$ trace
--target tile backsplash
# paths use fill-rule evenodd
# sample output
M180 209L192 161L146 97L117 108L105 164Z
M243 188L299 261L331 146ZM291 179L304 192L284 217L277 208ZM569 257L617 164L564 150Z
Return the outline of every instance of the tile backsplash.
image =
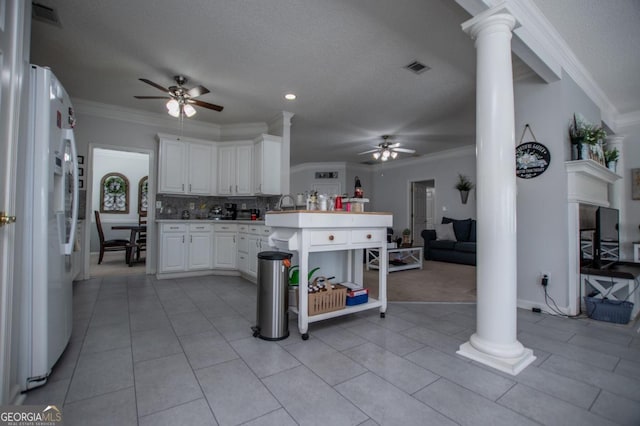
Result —
M259 209L262 217L266 210L273 209L281 196L263 197L259 196L247 197L227 197L205 196L177 196L161 194L156 194L156 201L161 202L162 208L156 210L156 219L180 219L184 210L188 210L192 219L206 218L211 208L215 206L219 206L223 207L226 202L237 204L238 210L245 208L248 209ZM193 204L193 209L190 208Z

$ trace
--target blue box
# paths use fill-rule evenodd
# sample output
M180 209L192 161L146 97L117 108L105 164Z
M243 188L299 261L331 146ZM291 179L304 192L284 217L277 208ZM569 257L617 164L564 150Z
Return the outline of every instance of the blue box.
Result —
M357 290L351 290L347 292L346 303L347 306L352 306L362 304L368 302L368 289L359 289Z

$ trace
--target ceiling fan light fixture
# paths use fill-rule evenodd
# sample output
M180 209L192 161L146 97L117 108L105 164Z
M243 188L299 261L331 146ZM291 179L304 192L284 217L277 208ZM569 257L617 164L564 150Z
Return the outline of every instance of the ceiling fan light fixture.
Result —
M379 151L377 151L373 153L373 157L376 161L377 160L379 159L381 155Z
M180 113L180 106L177 100L173 99L172 99L167 102L166 107L168 111L169 114L174 117L178 117Z
M389 158L391 154L389 150L385 148L382 152L382 160L385 161Z
M394 151L392 151L391 154L390 153L392 159L396 159L398 155L398 153Z
M183 106L183 111L185 115L189 118L190 118L196 114L196 111L194 107L189 104L187 104Z

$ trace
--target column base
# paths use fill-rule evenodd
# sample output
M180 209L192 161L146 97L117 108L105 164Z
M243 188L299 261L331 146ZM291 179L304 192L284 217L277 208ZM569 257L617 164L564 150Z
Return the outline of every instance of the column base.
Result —
M513 358L507 358L499 357L487 354L476 349L468 341L460 346L460 348L456 353L460 355L485 365L489 366L498 370L515 376L519 373L536 359L531 349L524 348L521 356Z

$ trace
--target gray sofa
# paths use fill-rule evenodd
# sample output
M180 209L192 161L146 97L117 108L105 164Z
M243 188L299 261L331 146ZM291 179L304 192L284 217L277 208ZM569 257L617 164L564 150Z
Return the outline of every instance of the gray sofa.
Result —
M436 230L424 230L421 234L424 240L424 256L425 260L433 260L472 265L476 266L476 220L472 219L459 220L443 217L442 224L452 223L456 241L445 239L438 239Z

